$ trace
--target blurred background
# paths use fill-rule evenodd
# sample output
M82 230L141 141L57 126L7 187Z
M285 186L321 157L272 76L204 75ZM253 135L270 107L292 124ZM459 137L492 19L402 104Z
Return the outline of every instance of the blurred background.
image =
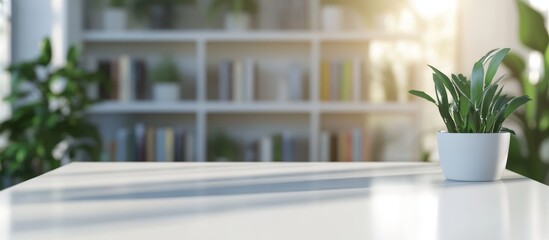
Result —
M544 79L542 54L523 45L519 36L519 3L524 3L541 16L547 16L549 3L542 0L460 0L441 1L433 0L63 0L3 0L1 4L0 39L0 66L12 65L11 73L2 73L0 80L0 95L9 97L0 104L0 134L0 168L5 186L26 179L71 161L349 161L437 161L435 135L444 128L435 108L411 97L406 91L413 89L434 92L427 63L447 73L458 72L468 75L474 62L490 49L509 47L525 60L529 78ZM517 120L518 136L515 140L514 169L543 182L547 171L541 149L547 133L535 127L537 149L532 149L531 143L521 139L529 130ZM510 74L507 88L518 94L525 89L515 75Z

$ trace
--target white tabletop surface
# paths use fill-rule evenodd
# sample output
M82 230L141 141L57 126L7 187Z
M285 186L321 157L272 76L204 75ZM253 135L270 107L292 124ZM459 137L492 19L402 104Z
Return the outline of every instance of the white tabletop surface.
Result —
M0 239L188 239L231 239L244 240L281 239L316 240L331 239L416 239L420 240L441 239L514 239L549 240L549 187L507 171L503 181L476 183L445 181L438 165L415 163L73 163L37 178L0 192Z

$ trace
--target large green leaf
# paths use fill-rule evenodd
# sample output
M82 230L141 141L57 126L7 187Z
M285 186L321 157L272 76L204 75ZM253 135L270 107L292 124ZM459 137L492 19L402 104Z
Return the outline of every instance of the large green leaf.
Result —
M451 95L453 99L458 100L459 98L458 94L452 83L448 77L443 73L434 67L430 65L428 65L434 72L440 81L448 91Z
M525 104L531 100L528 96L523 96L515 98L514 98L509 102L507 107L505 110L505 118L509 117L516 109L524 104Z
M508 68L511 73L512 77L517 80L520 81L524 72L526 68L526 64L519 55L513 52L509 52L503 60L503 64Z
M471 99L475 105L475 107L479 107L480 103L482 99L483 90L484 70L482 62L478 61L474 65L471 78Z
M549 35L545 26L545 21L543 16L539 12L535 10L531 7L523 0L517 0L517 4L519 16L519 29L520 39L524 45L530 48L538 51L542 53L545 52L549 42Z
M412 90L408 92L411 94L419 97L420 97L426 100L435 104L436 104L435 100L430 96L424 92L415 90Z
M494 54L486 71L485 82L485 86L486 86L490 85L502 61L510 50L509 48L504 48Z

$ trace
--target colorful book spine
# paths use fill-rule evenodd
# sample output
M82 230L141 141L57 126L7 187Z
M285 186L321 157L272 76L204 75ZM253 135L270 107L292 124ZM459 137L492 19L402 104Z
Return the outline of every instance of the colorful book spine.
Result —
M195 156L196 156L195 151L195 138L193 134L189 133L188 132L185 136L185 161L189 162L196 161Z
M329 162L330 160L330 133L328 132L321 132L320 137L320 161L323 162Z
M139 123L140 124L136 124L135 129L135 139L134 139L136 147L136 160L139 161L146 161L146 128L145 124Z
M340 99L341 85L340 87L341 83L340 77L342 76L341 63L342 62L336 61L335 61L331 63L330 77L330 100L333 101L337 101Z
M164 157L165 161L169 162L173 162L174 160L174 137L174 132L173 128L168 127L164 129L164 152L165 150Z
M156 143L155 150L156 148L155 155L155 160L158 162L162 162L166 161L165 152L165 133L164 128L156 128L156 136L155 145Z
M256 64L254 60L254 59L249 58L244 61L245 68L244 77L245 79L243 87L244 95L244 100L250 102L254 101L255 97L255 93L256 69Z
M259 148L260 148L259 153L260 151L260 159L258 159L262 162L272 162L273 160L273 142L271 137L269 136L268 136L260 139Z
M237 60L233 62L232 75L232 87L233 101L238 102L240 102L244 100L244 91L243 93L244 85L244 68L243 63L241 60Z
M128 151L127 147L128 137L128 133L126 129L118 129L116 133L116 161L127 161L127 155Z
M218 86L218 89L219 101L228 101L231 99L232 77L232 65L231 61L224 61L219 64Z
M352 81L353 101L358 102L360 102L362 98L363 87L362 84L362 62L360 58L359 57L355 57L352 61Z
M118 63L118 79L119 83L118 94L118 100L123 101L129 101L133 99L132 92L132 83L131 81L133 77L132 78L131 72L132 74L131 67L131 60L129 56L124 55L119 58Z
M352 91L352 63L349 61L344 61L341 66L341 86L340 91L341 89L340 96L340 100L343 101L351 101L352 97L351 95Z
M320 87L321 90L320 95L320 99L323 101L329 101L331 98L331 70L330 72L331 67L329 62L327 61L322 61L321 66L321 75L320 80L321 78Z

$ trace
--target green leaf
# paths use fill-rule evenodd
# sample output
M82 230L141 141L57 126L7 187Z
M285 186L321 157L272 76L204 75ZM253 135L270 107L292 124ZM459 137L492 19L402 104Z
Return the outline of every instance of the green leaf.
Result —
M483 86L484 70L482 62L479 61L474 64L471 80L471 99L475 105L477 108L480 104L483 92Z
M513 78L519 81L522 79L522 76L526 68L526 64L519 55L513 52L509 52L503 60L503 64L509 69Z
M522 97L513 98L508 104L507 108L505 109L505 113L504 117L506 118L512 114L517 108L524 104L525 104L531 100L528 96L520 96Z
M448 92L452 95L453 99L459 99L459 97L452 83L448 77L443 73L434 67L430 65L428 65L435 73L435 74L443 84L446 89L448 89Z
M41 52L39 57L37 61L37 63L44 66L50 64L52 58L52 54L51 43L49 38L46 38L42 41L41 46Z
M491 50L482 57L479 61L483 63L484 64L487 60L490 55L494 52L498 50L497 48L492 50Z
M502 129L501 127L501 132L507 132L513 134L511 135L516 135L515 131L508 128L503 127Z
M486 86L490 85L496 73L498 68L502 61L510 50L509 48L504 48L499 51L495 54L491 60L489 65L486 71L485 82L485 86Z
M549 35L546 28L545 24L545 20L542 14L530 7L525 1L521 0L517 0L518 13L519 17L519 31L520 39L524 45L530 48L538 51L543 53L546 49L548 45L549 41Z
M435 100L432 97L425 93L421 91L414 90L410 90L409 93L416 96L424 99L435 104L436 104Z

